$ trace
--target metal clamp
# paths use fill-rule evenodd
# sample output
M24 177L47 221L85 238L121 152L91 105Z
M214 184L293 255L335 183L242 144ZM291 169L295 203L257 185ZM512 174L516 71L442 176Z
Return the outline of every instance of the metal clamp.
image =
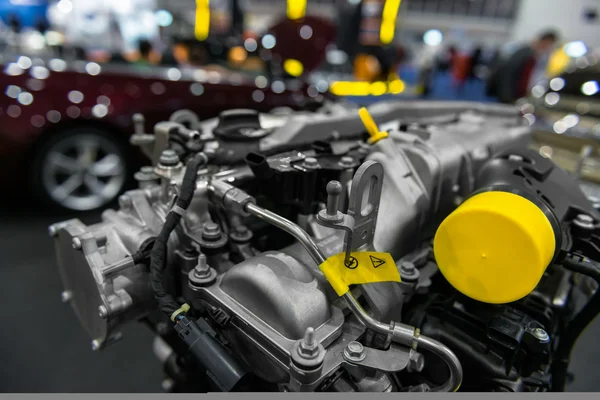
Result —
M330 181L326 188L328 195L326 209L320 211L317 215L317 222L321 225L334 229L346 231L344 243L346 264L350 264L350 253L354 250L361 248L373 248L373 243L383 182L383 167L379 162L367 161L360 166L353 178L349 200L348 214L339 211L339 197L343 186L337 181Z

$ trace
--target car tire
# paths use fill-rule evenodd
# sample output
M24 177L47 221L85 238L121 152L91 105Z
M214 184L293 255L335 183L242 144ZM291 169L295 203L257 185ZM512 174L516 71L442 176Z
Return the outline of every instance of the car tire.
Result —
M114 202L130 183L133 167L128 156L129 150L125 139L121 139L105 130L90 126L80 126L62 130L51 135L40 143L34 154L30 175L33 194L39 202L56 210L72 212L83 212L97 210Z

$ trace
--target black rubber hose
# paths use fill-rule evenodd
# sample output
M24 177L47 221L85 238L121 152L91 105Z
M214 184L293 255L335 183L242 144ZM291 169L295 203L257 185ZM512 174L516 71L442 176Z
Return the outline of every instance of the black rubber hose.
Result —
M167 248L167 243L171 234L179 223L182 217L178 212L170 211L160 232L157 236L153 245L150 258L150 281L152 289L160 310L169 315L170 315L180 307L174 297L165 290L164 283L164 271L166 266ZM187 162L185 174L183 178L179 195L175 204L183 210L188 208L192 200L196 186L196 182L198 170L208 162L208 158L206 154L201 152L196 154Z
M565 391L567 376L569 362L573 348L579 336L583 331L594 319L600 311L600 289L597 289L595 293L582 309L568 324L565 330L560 337L558 346L552 364L552 384L551 391L556 392L560 392ZM593 278L600 286L600 264L587 258L575 255L569 255L562 264L564 268Z

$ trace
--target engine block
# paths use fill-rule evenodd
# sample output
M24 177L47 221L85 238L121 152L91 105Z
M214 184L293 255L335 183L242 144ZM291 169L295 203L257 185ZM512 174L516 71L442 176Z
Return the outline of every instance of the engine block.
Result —
M118 210L104 210L101 222L87 226L75 218L49 227L55 241L59 270L65 289L62 298L70 303L97 351L121 338L119 328L127 322L145 321L157 335L157 351L167 374L176 381L175 391L238 390L325 391L439 391L462 390L544 391L551 388L552 346L574 314L573 300L591 295L572 281L573 272L559 265L575 251L585 249L590 258L591 232L600 216L570 178L548 160L527 149L531 131L512 107L467 103L380 102L362 111L348 104L333 103L316 112L258 114L249 110L232 110L200 124L190 111L179 112L146 135L141 125L130 140L149 156L152 166L143 167L135 176L139 187L120 196ZM555 251L526 296L504 304L486 304L454 288L448 261L438 267L440 226L479 195L507 192L534 204L547 217ZM395 259L397 281L375 280L352 285L341 295L322 265L333 257L344 252L347 268L352 269L351 253L376 250ZM570 187L568 197L560 194L560 187ZM376 256L373 268L384 263ZM466 268L466 275L478 273Z

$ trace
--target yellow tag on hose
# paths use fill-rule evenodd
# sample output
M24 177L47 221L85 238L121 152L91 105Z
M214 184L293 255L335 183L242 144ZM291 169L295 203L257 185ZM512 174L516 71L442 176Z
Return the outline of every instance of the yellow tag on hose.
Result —
M353 252L347 265L345 263L345 253L340 253L330 257L322 263L319 267L333 288L339 296L344 295L349 289L349 285L392 281L393 282L400 282L400 276L394 260L389 253L373 252Z

